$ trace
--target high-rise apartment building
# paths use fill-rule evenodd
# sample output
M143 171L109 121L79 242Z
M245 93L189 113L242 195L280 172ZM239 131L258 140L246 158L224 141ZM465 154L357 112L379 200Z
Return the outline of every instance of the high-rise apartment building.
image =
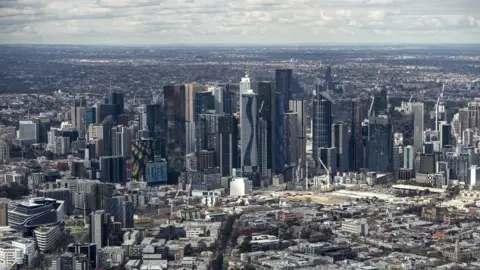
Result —
M307 117L307 106L306 101L302 100L289 100L289 110L296 114L296 120L297 128L296 126L297 134L297 141L298 139L297 145L297 149L298 153L296 155L300 162L300 166L304 169L306 162L306 139Z
M287 112L285 115L285 138L284 136L285 144L285 154L284 152L285 160L285 166L296 166L298 163L300 157L299 156L300 151L299 150L300 145L299 135L300 130L298 130L297 117L297 113L293 112Z
M240 115L241 135L240 143L241 147L241 164L243 172L249 173L252 172L256 172L258 165L257 130L257 95L251 90L242 95L242 103Z
M0 139L0 165L4 164L8 164L10 160L10 150L9 152L10 147L8 143L4 140Z

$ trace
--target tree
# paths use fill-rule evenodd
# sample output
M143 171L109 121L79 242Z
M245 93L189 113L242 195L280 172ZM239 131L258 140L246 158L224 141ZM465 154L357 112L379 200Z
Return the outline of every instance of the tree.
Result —
M245 237L242 243L239 247L239 251L242 253L249 252L251 252L251 243L252 239L251 235L249 235Z

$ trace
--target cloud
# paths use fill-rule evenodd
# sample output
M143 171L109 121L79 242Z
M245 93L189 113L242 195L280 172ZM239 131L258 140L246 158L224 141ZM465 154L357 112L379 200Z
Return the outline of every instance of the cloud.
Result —
M116 43L154 44L177 43L235 43L261 44L282 43L320 43L329 42L348 43L403 42L407 43L422 42L443 42L480 43L480 7L476 0L276 0L78 0L74 1L56 0L0 0L0 43L92 43L99 44ZM421 36L428 32L428 39ZM454 35L455 39L447 38Z

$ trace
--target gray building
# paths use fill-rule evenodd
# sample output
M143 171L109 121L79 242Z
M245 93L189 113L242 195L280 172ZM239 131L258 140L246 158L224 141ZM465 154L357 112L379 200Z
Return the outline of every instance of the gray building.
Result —
M332 105L332 100L329 94L325 92L317 92L315 100L313 102L313 108L312 131L312 148L313 158L316 164L316 168L322 168L318 161L319 155L319 148L327 148L331 147L332 138L332 113L331 109Z
M415 103L411 103L411 110L414 115L414 121L413 142L414 150L417 152L422 152L424 139L423 140L424 122L424 104L420 102L413 102Z
M341 172L345 172L349 170L350 151L348 125L342 122L339 122L332 124L332 147L337 148L337 160L338 170Z

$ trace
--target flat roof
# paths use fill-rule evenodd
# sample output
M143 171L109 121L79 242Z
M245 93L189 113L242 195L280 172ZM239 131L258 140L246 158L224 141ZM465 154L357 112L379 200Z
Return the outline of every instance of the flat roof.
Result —
M398 184L397 185L393 185L392 188L399 189L416 190L422 191L429 190L430 192L437 193L442 193L446 192L445 190L436 188L424 187L410 185Z

